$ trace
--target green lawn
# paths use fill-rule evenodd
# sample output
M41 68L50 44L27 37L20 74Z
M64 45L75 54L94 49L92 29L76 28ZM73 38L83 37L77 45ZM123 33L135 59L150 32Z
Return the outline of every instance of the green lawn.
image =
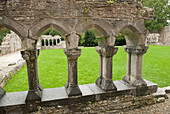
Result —
M38 62L39 62L39 74L40 82L44 89L45 88L51 88L60 87L64 86L64 85L67 80L67 59L63 51L63 49L58 49L54 50L41 50L41 54L40 54ZM149 50L148 51L144 56L143 69L143 77L146 79L158 84L160 88L161 87L170 86L170 46L150 46ZM97 53L94 48L82 48L82 55L79 57L78 62L78 78L79 84L85 84L94 83L97 78L99 75L99 57ZM123 47L117 47L119 48L118 53L114 56L113 63L113 80L121 80L126 73L127 60L127 55L124 51ZM28 82L26 70L26 66L23 66L25 67L14 76L12 78L4 88L5 88L7 92L21 91L25 91L28 90Z

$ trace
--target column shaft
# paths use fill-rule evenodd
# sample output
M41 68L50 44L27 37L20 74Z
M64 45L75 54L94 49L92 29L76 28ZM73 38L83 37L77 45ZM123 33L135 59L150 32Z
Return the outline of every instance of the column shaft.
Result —
M64 49L65 54L67 55L68 75L68 79L66 85L65 84L66 91L68 95L69 96L73 96L82 95L82 94L78 86L77 79L77 59L81 54L81 49L76 48L74 49Z
M26 102L28 102L41 101L42 93L42 87L39 82L38 66L37 60L39 53L40 52L35 49L31 50L29 50L21 51L22 57L26 60L27 66L28 81L29 85L29 90L26 98Z
M115 55L116 54L118 49L113 46L109 46L105 47L96 47L96 51L98 52L101 59L100 60L100 75L102 76L98 76L100 77L96 80L96 84L104 90L106 91L115 90L116 90L116 88L112 80L112 61L113 55Z
M129 83L130 85L138 87L139 86L146 86L146 82L143 79L142 75L143 59L143 54L145 54L148 48L149 47L143 46L145 47L130 47L126 46L124 47L126 52L128 53L127 60L127 72L126 76L124 76L123 80Z
M99 55L99 77L96 81L96 85L101 86L102 79L103 75L103 57L101 51L101 47L97 46L96 47L96 51Z

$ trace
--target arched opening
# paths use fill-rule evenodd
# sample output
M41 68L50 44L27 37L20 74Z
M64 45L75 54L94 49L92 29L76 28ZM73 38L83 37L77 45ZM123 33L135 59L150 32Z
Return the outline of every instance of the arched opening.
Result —
M101 43L99 42L106 42L106 38L103 37L103 35L98 29L94 28L88 28L81 36L79 42L79 47L82 50L81 55L78 59L78 78L79 84L87 84L94 83L99 76L99 71L100 73L99 66L99 55L96 51L96 50L95 46L99 46Z
M44 44L44 39L42 39L41 42L42 45L40 46L44 46L45 42Z
M65 42L64 40L62 45L57 45L57 40L55 40L65 36L63 36L61 35L59 31L61 31L51 27L50 28L46 28L41 34L40 32L39 39L44 40L46 45L42 46L41 49L40 54L38 58L38 62L39 76L40 82L44 89L45 88L51 88L62 87L65 85L67 78L67 60L66 56L63 51L63 48L65 48Z
M23 48L22 41L21 42L21 37L18 36L21 34L17 34L20 32L15 32L18 30L16 30L12 27L6 26L2 26L4 27L0 28L0 62L1 66L0 64L1 73L3 73L2 76L0 76L1 80L0 83L1 87L3 87L6 91L7 92L13 92L13 88L16 91L23 91L22 86L27 86L23 89L26 90L25 88L29 88L27 87L29 86L24 84L29 82L26 81L28 80L24 78L25 79L21 81L21 80L18 76L14 76L18 71L19 70L25 65L21 63L23 62L20 52ZM17 84L11 88L11 84L12 86L16 80ZM21 78L26 77L22 75ZM6 71L7 69L8 71L8 72ZM4 77L1 77L3 76L4 74ZM12 81L11 79L12 77Z
M122 56L121 60L116 60L115 59L115 64L117 62L117 67L118 66L120 66L122 67L116 70L115 69L116 77L120 77L119 80L122 79L123 79L123 81L127 82L131 85L136 86L142 86L146 85L146 84L142 77L142 70L143 58L143 54L147 52L145 51L149 48L145 46L144 38L143 40L143 35L134 27L130 25L127 26L123 27L119 32L125 37L126 41L126 45L123 47L119 47L118 55L119 54L121 53L120 50L125 50L124 52L122 51ZM119 57L118 59L120 59ZM116 66L115 68L117 68Z
M47 39L45 41L46 46L48 46L48 42L49 43Z
M57 43L59 44L60 43L60 39L57 39Z
M121 33L120 32L116 39L115 44L115 46L121 46L126 45L126 41L125 36Z
M52 39L50 39L49 42L50 42L50 46L53 46Z
M56 46L56 39L53 39L53 45Z

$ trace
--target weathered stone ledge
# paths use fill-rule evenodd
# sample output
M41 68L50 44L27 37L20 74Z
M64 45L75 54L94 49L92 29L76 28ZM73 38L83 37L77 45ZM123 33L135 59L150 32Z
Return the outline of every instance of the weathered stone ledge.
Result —
M19 60L15 63L11 63L7 66L9 67L7 67L0 69L0 85L1 87L5 86L7 82L11 79L11 77L17 73L18 71L22 69L25 64L25 61L22 59Z
M107 102L106 105L100 105L103 107L110 108L108 107L113 108L116 110L142 105L146 104L148 105L156 103L156 102L159 97L154 97L154 95L152 94L144 96L138 96L137 98L136 93L137 89L134 87L132 87L125 85L123 81L114 81L114 83L118 91L114 92L110 91L106 92L101 89L96 85L94 84L80 85L79 87L82 93L82 96L70 97L67 94L64 87L57 88L45 89L44 88L42 96L42 100L41 102L27 103L26 105L25 101L27 93L27 91L20 92L16 92L8 93L1 99L0 104L0 113L11 113L9 112L23 113L30 112L38 110L38 107L60 106L64 108L60 110L64 111L66 107L75 106L73 107L77 109L80 108L79 104L83 105L89 103L101 103L105 104L104 102ZM157 84L155 84L151 82L145 80L149 89L157 88ZM82 109L85 111L87 110ZM65 108L64 105L66 106Z

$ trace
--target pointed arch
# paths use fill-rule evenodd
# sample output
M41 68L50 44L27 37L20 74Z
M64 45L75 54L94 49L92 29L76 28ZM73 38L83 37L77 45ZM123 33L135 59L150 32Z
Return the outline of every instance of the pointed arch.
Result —
M58 19L47 18L45 19L44 19L38 23L32 26L29 31L29 35L30 37L34 37L38 38L44 30L48 29L48 28L52 27L57 30L59 31L62 36L68 35L70 33L71 29L68 23L67 23L63 21Z
M113 34L117 37L119 35L120 31L125 37L127 45L132 46L145 45L145 41L146 37L145 38L146 32L146 30L144 24L140 24L142 23L138 21L137 22L131 21L126 20L128 21L123 21L118 23L116 27L113 29L115 30Z
M3 16L2 19L2 26L7 28L15 32L21 39L26 38L28 38L28 30L23 26L17 22L13 20L6 16Z
M98 32L102 33L100 34L102 37L106 37L111 35L112 31L111 32L112 28L111 30L111 25L105 21L101 19L90 19L88 20L84 20L83 22L79 22L79 24L77 24L76 29L76 34L77 32L80 36L81 35L87 30L91 28L94 28L98 30L97 32ZM93 33L96 35L99 35L97 34Z

